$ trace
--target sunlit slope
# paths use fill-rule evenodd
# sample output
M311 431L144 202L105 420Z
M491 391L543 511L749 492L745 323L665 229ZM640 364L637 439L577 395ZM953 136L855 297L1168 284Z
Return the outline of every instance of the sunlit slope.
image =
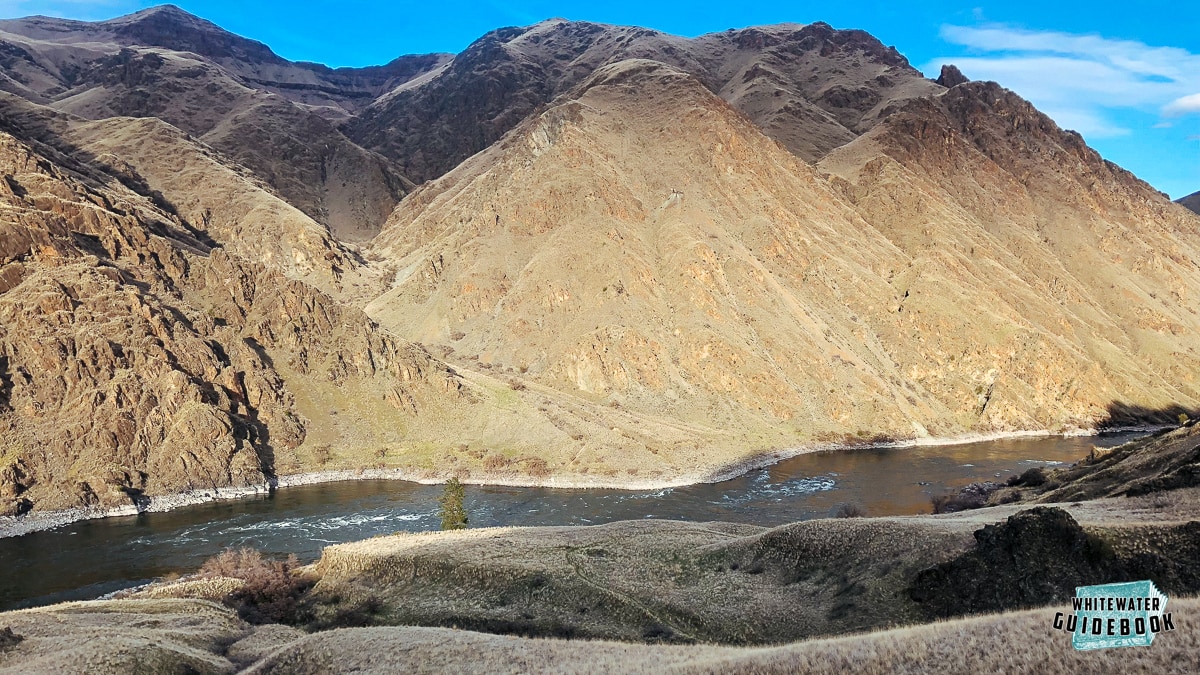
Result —
M1108 419L1114 401L1145 406L1196 405L1197 390L1187 365L1194 356L1196 314L1182 302L1200 282L1189 241L1199 221L1152 193L1142 210L1122 216L1128 244L1147 254L1141 261L1102 253L1102 242L1077 238L1055 244L1035 216L1001 226L976 221L965 231L944 190L902 202L883 185L854 188L841 179L829 180L787 152L689 76L659 63L634 59L603 68L568 97L402 202L372 249L396 268L394 288L368 306L368 314L409 339L441 346L457 364L504 370L591 401L727 428L751 444L769 429L788 429L797 442L1085 427ZM1081 195L1127 189L1112 170L1073 192L1060 185L1060 200L1091 209ZM935 165L975 183L1003 171L949 155ZM1036 165L1047 163L1015 138L997 140L1003 152ZM821 164L825 172L841 166L877 136L871 133ZM941 136L904 135L923 153L943 152ZM1107 289L1133 274L1141 294ZM896 191L918 190L917 178L895 180ZM1136 302L1152 292L1161 299L1139 309ZM922 125L938 125L937 116L918 112ZM1087 283L1061 272L1070 265ZM909 104L919 111L937 104Z

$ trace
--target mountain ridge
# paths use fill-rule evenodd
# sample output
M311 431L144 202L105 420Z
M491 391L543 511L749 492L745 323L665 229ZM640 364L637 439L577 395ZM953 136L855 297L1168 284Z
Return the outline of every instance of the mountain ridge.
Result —
M925 78L898 52L861 31L783 24L682 38L640 28L553 20L489 32L458 56L401 57L390 71L332 71L298 65L173 8L98 24L0 23L0 137L8 144L0 302L7 326L0 337L0 421L21 443L0 449L0 492L6 513L122 503L205 485L244 485L293 474L365 471L419 478L585 485L663 485L717 477L799 448L1038 430L1071 432L1198 409L1200 219L1099 155L1012 92L944 71L941 85ZM213 443L193 446L137 423L113 442L99 427L127 428L132 403ZM79 410L100 419L98 428L61 436ZM62 383L32 377L42 363L72 375ZM84 344L82 379L62 358ZM168 460L181 446L196 457L182 470ZM31 334L59 347L53 358L36 350ZM195 400L172 397L181 372ZM168 366L136 360L143 349L160 355Z
M689 72L769 130L775 130L789 149L810 161L857 133L850 128L886 104L892 91L902 98L938 89L896 52L862 31L838 31L825 24L764 26L684 38L637 27L548 20L526 28L506 28L493 31L473 43L437 76L417 87L383 99L347 125L348 134L359 142L399 161L419 180L434 177L499 138L520 119L564 93L601 65L625 58L652 58ZM807 89L801 76L801 65L788 61L796 52L806 53L828 72L839 58L846 67L872 70L868 85ZM424 98L453 103L476 118L454 122L474 124L478 130L458 141L461 130L442 130L424 116L439 109ZM418 148L407 149L397 132L420 139ZM799 119L814 127L796 137L790 134ZM426 160L427 144L433 144L439 154ZM776 80L787 85L776 89Z

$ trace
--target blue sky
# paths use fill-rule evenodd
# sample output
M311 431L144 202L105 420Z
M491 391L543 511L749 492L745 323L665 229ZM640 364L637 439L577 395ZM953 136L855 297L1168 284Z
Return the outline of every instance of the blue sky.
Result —
M838 28L863 28L904 53L915 66L934 77L943 62L954 62L972 79L993 79L1025 96L1064 127L1079 130L1096 150L1176 198L1200 189L1200 2L1061 2L1020 0L963 2L933 1L707 2L493 0L482 2L377 2L346 0L333 3L298 0L176 0L175 4L240 34L262 41L286 58L355 66L383 63L401 54L460 50L486 31L501 26L529 24L550 17L639 25L687 36L762 23L826 21ZM105 19L159 3L137 0L0 0L0 17L45 14L83 19Z

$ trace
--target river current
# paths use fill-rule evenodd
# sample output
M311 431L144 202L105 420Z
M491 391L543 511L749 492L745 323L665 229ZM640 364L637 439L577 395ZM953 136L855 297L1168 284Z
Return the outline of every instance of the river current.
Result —
M68 600L89 599L173 573L193 572L209 557L227 547L251 546L273 555L295 554L303 563L317 559L323 546L397 532L431 530L439 528L437 500L442 487L399 481L363 480L285 488L269 495L191 506L168 512L77 522L51 530L0 540L0 611ZM805 454L724 482L641 492L601 489L569 489L466 486L466 505L472 527L600 524L620 520L652 518L694 521L727 521L769 526L834 515L844 503L854 504L871 516L929 513L933 496L978 480L1000 481L1029 468L1075 462L1088 454L1093 445L1112 446L1130 440L1138 434L1116 434L1096 437L1011 439L953 445L845 450Z

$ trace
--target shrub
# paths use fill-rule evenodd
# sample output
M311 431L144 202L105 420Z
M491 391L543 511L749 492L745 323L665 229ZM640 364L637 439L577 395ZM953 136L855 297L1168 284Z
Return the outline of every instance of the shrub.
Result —
M1010 477L1006 483L1010 486L1022 486L1035 487L1043 485L1047 482L1044 470L1038 466L1027 470L1021 474Z
M490 454L485 457L483 465L485 470L490 472L494 472L502 470L508 467L510 463L510 460L499 454Z
M24 640L24 636L14 633L11 627L0 628L0 652L6 651L14 647Z
M332 448L328 445L319 445L313 448L313 456L316 462L322 466L328 464L332 459Z
M1021 494L1018 490L1013 490L1001 495L998 501L999 504L1008 504L1020 502L1022 498Z
M648 641L654 641L667 642L671 641L675 636L674 630L670 627L657 622L653 622L643 626L642 639Z
M310 577L297 573L298 563L294 555L282 560L266 558L259 551L249 548L227 549L206 561L200 569L201 575L209 577L228 577L243 580L242 587L226 596L222 603L236 610L242 619L252 624L281 623L296 625L304 622L307 618L301 602L307 592L316 582Z
M1180 427L1189 425L1189 416L1185 413L1180 413L1178 416L1178 421Z
M526 472L531 476L536 477L544 477L550 475L550 470L547 462L543 459L539 457L526 457L522 459L524 460Z
M853 503L842 503L836 510L834 515L838 518L857 518L866 517L866 510L861 505Z
M1152 499L1150 503L1151 507L1157 510L1162 510L1174 506L1174 502L1170 495L1163 493L1157 493Z
M949 494L945 495L938 495L931 497L932 509L932 513L937 514L954 513L965 510L980 508L984 505L985 501L975 496L966 496L959 494Z
M933 496L931 500L934 514L953 513L965 510L981 508L987 505L989 496L999 488L998 484L989 481L981 483L971 483L955 493Z
M446 484L439 499L441 523L441 530L452 530L465 529L468 524L468 518L465 506L465 489L457 478L451 478Z
M310 631L321 631L342 628L355 628L368 627L379 623L377 618L385 608L384 603L377 597L369 594L367 597L352 604L338 608L332 616L327 616L313 620L305 628Z

